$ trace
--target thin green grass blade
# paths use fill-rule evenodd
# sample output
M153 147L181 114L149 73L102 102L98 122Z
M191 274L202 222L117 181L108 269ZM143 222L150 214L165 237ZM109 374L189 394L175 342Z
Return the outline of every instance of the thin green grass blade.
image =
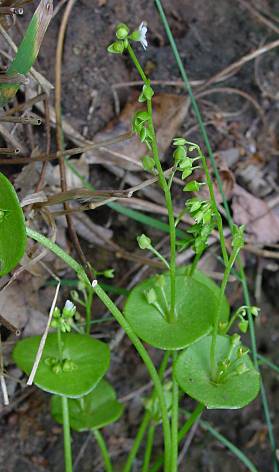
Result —
M145 225L159 230L166 233L169 233L169 228L168 224L162 221L149 216L143 213L123 206L119 204L114 202L109 202L111 203L106 204L115 211L128 217L129 218L141 223ZM85 187L92 190L96 190L92 184L91 184L80 174L76 168L69 160L65 159L65 163L70 170L80 179ZM178 229L177 232L177 236L182 238L185 237L185 233Z
M8 68L6 73L7 77L11 77L16 76L16 74L26 75L30 70L36 59L42 42L53 13L53 4L52 0L41 0L30 22L14 59ZM0 106L5 105L10 100L11 100L16 93L21 83L0 83Z
M276 365L267 358L266 357L259 354L257 354L257 356L260 362L258 363L266 365L277 373L279 374L279 366Z
M207 422L204 421L200 421L202 428L206 430L228 449L246 466L249 471L254 472L259 472L258 470L246 455L238 448L225 437L214 428Z
M190 97L192 106L200 129L201 134L208 152L210 161L214 171L220 193L221 193L226 214L227 219L230 226L232 229L233 222L227 200L224 193L222 183L211 147L208 136L197 102L195 98L186 72L184 67L164 11L160 0L154 0L157 7L168 38L182 78L185 84L185 87ZM269 434L269 438L272 450L274 467L274 472L278 472L278 468L276 456L276 445L270 415L270 411L264 386L261 381L261 395L264 412ZM256 368L259 368L258 364L257 355L256 340L254 326L251 314L249 314L249 325L251 342L253 358ZM240 267L239 273L243 289L245 304L249 306L250 304L250 300L245 273L241 264Z

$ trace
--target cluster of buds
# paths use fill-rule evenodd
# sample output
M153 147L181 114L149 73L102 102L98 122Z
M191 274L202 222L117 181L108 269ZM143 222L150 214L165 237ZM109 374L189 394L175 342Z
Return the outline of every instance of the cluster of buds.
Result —
M130 31L127 25L121 22L116 28L116 39L113 43L108 46L108 52L116 54L122 54L128 46L130 40L131 41L140 42L144 49L146 49L148 45L146 37L147 31L147 27L145 22L142 22L139 27L139 28L134 31L130 34Z
M223 383L227 381L230 377L243 374L249 371L249 368L246 363L246 357L249 351L249 349L241 345L240 337L237 333L230 337L230 347L227 355L218 363L218 367L215 379L215 383Z
M77 365L71 360L67 359L63 359L62 361L55 357L48 357L44 361L46 365L50 367L51 371L55 374L66 373L71 372L77 369Z
M191 216L195 222L187 232L189 236L178 242L179 249L183 250L189 247L193 249L196 254L201 254L207 246L208 237L209 237L215 225L214 211L210 202L208 201L197 198L187 199L185 206L185 211ZM201 167L195 164L195 162L201 159L200 150L199 146L186 140L183 138L174 138L173 145L175 146L175 150L173 154L176 169L181 172L182 179L184 180L190 176L195 170ZM197 192L206 183L192 180L187 182L183 190L187 192ZM195 150L198 154L194 157L189 157L188 152L193 153Z
M62 333L70 332L73 322L73 317L75 316L76 312L76 306L69 300L67 300L62 311L57 307L55 309L53 314L53 318L51 322L51 327L58 329L60 329Z
M191 198L185 203L185 207L188 214L192 217L195 222L191 227L187 230L188 236L182 240L181 239L178 243L180 250L183 250L189 247L191 247L196 254L200 254L206 249L209 237L216 223L215 220L215 215L212 206L210 202L205 200L200 200L197 198Z
M173 142L173 146L176 148L173 154L174 161L176 166L177 170L181 172L181 176L183 180L190 176L196 169L200 168L200 166L194 166L194 162L200 159L199 155L193 158L188 156L188 151L192 152L200 149L196 144L188 142L183 138L174 138ZM194 191L198 190L203 183L199 183L195 181L192 182L195 182L195 190L190 190L190 188L184 187L184 191Z
M247 317L248 319L248 313L249 313L256 318L259 314L260 310L257 306L250 306L244 305L237 309L235 313L232 316L229 322L220 321L219 326L219 333L222 334L226 334L227 332L236 320L238 320L238 327L241 332L245 334L247 331L249 323Z
M149 127L149 123L150 117L148 112L146 111L139 111L135 113L135 114L132 121L132 131L137 134L141 142L145 143L148 149L151 149L152 139L152 135Z
M148 290L146 290L144 294L148 304L153 306L160 314L164 319L168 320L169 311L170 309L165 290L166 283L165 274L157 274L156 279L154 286Z

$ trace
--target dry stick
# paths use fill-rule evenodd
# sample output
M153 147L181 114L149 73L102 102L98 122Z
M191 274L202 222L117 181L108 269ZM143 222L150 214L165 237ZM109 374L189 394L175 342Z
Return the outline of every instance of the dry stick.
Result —
M13 107L6 110L5 112L5 116L9 116L21 111L25 111L28 108L30 108L35 104L45 99L47 96L45 93L40 93L42 94L37 95L22 103L18 104Z
M30 386L32 385L34 378L36 374L39 363L40 362L44 347L47 337L51 322L53 313L56 306L56 304L58 296L61 283L59 282L56 288L55 294L53 300L49 314L48 321L44 332L39 345L35 360L33 365L32 370L27 382L27 385Z
M213 83L219 81L221 77L226 76L242 66L248 62L265 53L268 51L273 49L279 46L279 39L271 42L244 56L239 60L231 64L227 67L213 76L200 87L197 91L201 91Z
M254 16L261 22L264 24L273 31L279 34L279 28L271 21L266 18L254 7L250 5L247 1L243 0L238 0L245 8L249 10L250 13Z
M9 399L6 384L4 376L4 369L3 354L2 345L1 332L0 335L0 383L3 396L3 402L5 406L9 405Z
M63 140L61 102L61 70L63 47L65 33L69 18L71 12L76 0L69 0L66 6L59 31L56 51L55 72L55 103L56 125L56 129L57 147L59 151L62 151L64 146ZM66 219L71 240L73 243L79 258L83 265L88 268L87 260L86 259L81 248L76 232L73 225L71 215L66 214ZM63 157L59 157L60 180L61 188L63 192L67 190L67 185L65 163ZM64 211L70 210L68 204L64 202ZM92 279L94 274L89 274Z
M54 153L48 154L42 154L32 157L21 157L17 159L10 160L4 159L0 159L0 164L27 164L31 162L40 161L48 161L55 160L59 158L72 156L86 152L96 148L101 148L101 149L105 146L118 143L124 141L122 140L128 139L132 136L131 132L127 132L118 136L117 138L111 139L97 143L93 143L83 146L78 147L63 151L58 151ZM104 149L106 151L108 150Z
M49 100L47 95L45 95L44 100L45 121L46 139L46 154L49 155L50 151L51 142L50 121L49 104ZM42 165L42 166L39 179L35 189L35 192L39 192L42 188L45 177L48 161L44 161Z

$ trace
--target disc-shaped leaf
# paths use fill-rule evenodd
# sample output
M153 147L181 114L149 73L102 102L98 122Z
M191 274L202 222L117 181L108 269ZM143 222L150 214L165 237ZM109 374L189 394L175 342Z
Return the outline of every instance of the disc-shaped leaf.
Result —
M219 299L220 295L220 287L208 276L203 272L199 270L196 269L193 275L192 274L193 279L205 285L211 290L212 290L216 298ZM230 306L227 299L225 295L223 295L222 298L221 313L220 320L223 321L227 321L229 317L230 311ZM189 266L181 266L177 268L177 275L182 275L187 274L187 269L189 269Z
M110 357L109 347L103 342L93 339L89 335L74 334L70 333L62 335L62 341L63 345L62 356L63 361L67 360L72 361L74 368L69 371L54 372L53 366L50 365L50 359L59 359L59 355L56 332L48 335L48 336L35 378L34 383L43 390L48 392L73 398L77 398L90 392L104 376L109 367ZM25 373L30 374L33 366L40 341L40 336L34 336L18 342L13 352L13 357L16 363Z
M12 185L6 177L0 172L0 277L11 271L18 263L22 257L24 253L26 245L26 234L24 216L16 193Z
M71 428L77 431L82 431L94 429L99 429L118 420L123 412L123 405L117 401L115 392L112 386L106 381L102 379L94 389L87 395L78 399L70 399L68 402L70 422ZM56 395L51 398L51 414L58 423L63 424L63 418L61 397Z
M243 356L242 361L248 369L242 373L237 373L235 370L235 375L230 375L221 383L215 383L211 380L210 363L210 351L212 336L207 336L191 346L180 355L175 365L175 376L182 390L194 399L204 404L208 409L234 409L241 408L251 402L257 395L259 391L259 374L254 367L248 355ZM218 336L216 346L216 362L220 362L226 358L231 345L229 336ZM232 358L232 362L237 358L235 353Z
M146 342L155 347L170 350L175 350L184 348L210 332L217 305L217 300L213 292L205 285L190 277L184 276L176 276L176 321L169 323L166 317L167 310L166 303L170 306L170 279L168 275L165 275L165 301L162 291L158 285L156 276L146 280L134 288L129 295L125 308L125 315L129 323L137 335ZM148 303L146 294L152 289L156 292L157 302L164 311L164 315L152 304Z

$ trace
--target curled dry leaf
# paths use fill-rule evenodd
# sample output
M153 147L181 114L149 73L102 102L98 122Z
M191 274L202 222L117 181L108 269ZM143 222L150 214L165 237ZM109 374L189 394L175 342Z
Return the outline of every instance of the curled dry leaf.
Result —
M270 208L266 202L257 198L239 186L235 184L234 194L232 204L233 214L235 223L239 225L245 224L246 228L246 232L257 242L262 243L276 243L279 239L279 218L274 211Z
M154 97L153 103L154 107L154 121L157 134L159 149L162 157L171 143L172 139L176 134L186 116L188 109L188 103L185 98L171 94L159 94ZM113 164L121 167L127 170L138 171L142 170L141 157L146 154L146 148L145 144L140 143L137 136L133 136L129 141L125 141L103 148L95 149L86 153L87 161L90 164L97 163L109 165ZM134 113L142 109L142 104L135 102L127 104L117 119L113 120L105 129L95 135L94 139L96 142L115 138L122 134L131 130L131 121Z

